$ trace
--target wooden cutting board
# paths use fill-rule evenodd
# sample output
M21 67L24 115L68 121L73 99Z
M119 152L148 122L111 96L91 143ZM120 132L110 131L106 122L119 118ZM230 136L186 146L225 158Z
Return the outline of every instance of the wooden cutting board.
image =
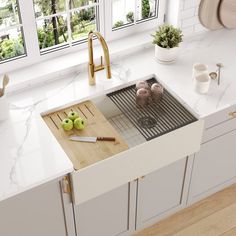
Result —
M199 7L199 19L202 25L208 29L213 30L215 30L223 28L223 26L220 21L218 15L219 6L221 1L222 0L201 0Z
M110 157L128 149L127 145L122 139L117 132L100 111L96 107L91 101L88 101L72 106L65 109L54 112L42 117L68 156L71 160L76 170L83 168ZM74 129L70 131L64 131L61 126L61 121L68 116L69 111L75 111L79 113L80 117L86 120L87 125L85 129L81 131ZM98 141L95 143L91 143L70 141L69 137L73 135L86 136L109 136L117 138L115 142L105 141Z
M227 28L232 28L230 29L236 28L236 0L222 0L219 10L219 17L223 25Z

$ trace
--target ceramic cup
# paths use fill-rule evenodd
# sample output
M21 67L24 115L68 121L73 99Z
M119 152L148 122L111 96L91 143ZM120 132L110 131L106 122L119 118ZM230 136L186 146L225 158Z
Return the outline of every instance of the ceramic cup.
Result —
M208 66L204 64L198 63L197 63L193 65L193 79L195 79L197 75L204 73L208 73Z
M202 73L195 76L194 83L195 91L199 93L204 94L208 92L210 86L211 80L210 76L209 76L208 72L204 72L206 73Z
M5 94L4 96L0 97L0 122L5 120L8 119L9 115L9 105Z

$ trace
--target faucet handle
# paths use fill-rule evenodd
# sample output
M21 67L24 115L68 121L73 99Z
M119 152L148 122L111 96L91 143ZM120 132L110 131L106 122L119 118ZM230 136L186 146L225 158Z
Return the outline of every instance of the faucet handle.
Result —
M100 57L100 63L101 61L100 66L103 67L104 67L103 60L103 56Z
M103 59L102 55L100 58L101 64L97 66L95 66L95 71L99 71L104 69Z

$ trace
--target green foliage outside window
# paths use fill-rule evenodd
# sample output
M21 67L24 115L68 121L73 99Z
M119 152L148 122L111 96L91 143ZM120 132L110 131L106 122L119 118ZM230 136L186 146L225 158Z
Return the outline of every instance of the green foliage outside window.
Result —
M6 39L1 41L0 44L0 61L12 58L18 56L23 55L25 51L24 49L22 37L18 36L20 37L17 39Z
M130 23L133 23L134 21L134 13L132 12L128 12L126 16L126 20Z
M37 30L38 36L39 48L42 49L48 48L58 44L64 43L68 41L68 30L66 18L61 15L46 19L42 21L44 22L39 24ZM92 30L95 30L95 10L94 6L89 8L80 10L81 11L74 11L71 15L71 22L72 40L77 40L87 36L86 35ZM25 53L23 40L21 33L15 33L14 36L7 32L6 35L0 35L0 61L22 55ZM66 0L33 0L37 10L35 13L36 17L41 17L50 15L61 12L64 12L66 8L65 4ZM0 7L0 24L5 24L4 22L9 20L14 21L15 19L12 2L13 0L8 0L5 6ZM89 0L69 0L69 4L70 8L81 7L89 4ZM17 14L17 6L15 10Z
M124 22L122 21L118 21L114 24L113 28L117 28L123 26L124 24Z
M68 41L67 26L66 18L65 20L62 16L58 17L53 17L49 20L44 20L44 27L38 27L38 37L40 49L51 47L51 46L66 42ZM95 30L95 21L94 23L95 17L94 8L90 7L92 8L83 9L79 11L74 11L70 19L70 25L72 33L72 41L83 37L87 35L90 30ZM35 0L44 15L51 14L60 11L64 4L65 0ZM69 3L70 8L82 6L89 4L88 0L82 0L78 1L70 0ZM50 4L51 8L47 8Z
M142 0L142 18L145 19L149 17L150 13L150 5L149 0Z

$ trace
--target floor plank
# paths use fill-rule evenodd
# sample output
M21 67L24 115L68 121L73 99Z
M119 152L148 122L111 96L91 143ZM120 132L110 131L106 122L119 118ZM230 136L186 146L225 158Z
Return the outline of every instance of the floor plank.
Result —
M234 204L229 206L201 220L180 231L177 233L173 234L173 236L190 236L188 235L195 236L202 236L200 235L209 236L219 236L226 232L230 229L236 226L236 203Z
M236 183L230 187L224 190L219 192L212 196L199 202L188 208L187 208L180 212L142 231L135 236L172 236L178 232L183 230L188 227L190 227L200 221L226 208L228 210L227 208L235 204L236 204ZM233 227L229 226L230 228L226 229L222 234L234 227L236 224ZM227 215L221 219L224 220L227 216ZM231 224L227 222L227 226ZM191 233L190 236L195 235ZM201 235L200 236L205 236L205 234ZM235 213L230 213L233 214Z
M222 236L236 236L236 227L235 227L230 230L221 235Z

